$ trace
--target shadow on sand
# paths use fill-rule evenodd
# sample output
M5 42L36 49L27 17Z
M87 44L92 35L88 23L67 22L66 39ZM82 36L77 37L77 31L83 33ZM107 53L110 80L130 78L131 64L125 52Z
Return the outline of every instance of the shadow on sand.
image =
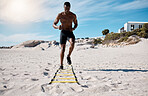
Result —
M101 69L95 70L97 69L89 69L91 70L84 69L84 71L117 71L130 72L148 72L148 70L143 70L131 69Z

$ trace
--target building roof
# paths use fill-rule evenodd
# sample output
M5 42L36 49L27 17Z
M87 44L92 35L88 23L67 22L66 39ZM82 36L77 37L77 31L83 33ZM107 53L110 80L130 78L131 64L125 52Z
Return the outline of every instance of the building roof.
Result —
M137 22L129 21L126 23L148 23L148 22Z

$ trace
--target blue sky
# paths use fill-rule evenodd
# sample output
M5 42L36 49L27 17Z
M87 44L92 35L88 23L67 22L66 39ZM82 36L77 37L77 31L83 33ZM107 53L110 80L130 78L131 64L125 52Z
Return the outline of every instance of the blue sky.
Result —
M0 46L8 46L15 45L28 40L46 40L48 41L55 40L59 41L60 31L52 27L53 22L57 15L59 13L63 11L63 3L66 1L64 0L13 0L0 0ZM148 0L65 0L71 3L71 11L75 13L77 15L78 23L78 27L74 32L76 38L95 37L103 36L102 35L102 30L107 29L109 29L111 33L112 32L117 32L119 28L123 27L126 22L131 21L148 22ZM60 25L60 22L57 24Z

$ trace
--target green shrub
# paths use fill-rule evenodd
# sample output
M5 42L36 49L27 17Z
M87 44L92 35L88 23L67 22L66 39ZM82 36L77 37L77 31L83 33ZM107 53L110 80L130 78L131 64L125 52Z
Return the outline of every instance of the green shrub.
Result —
M128 37L132 35L132 32L127 32L126 35L126 37Z
M102 32L103 35L107 35L109 33L109 29L104 29Z
M128 38L128 36L127 36L120 38L121 39L117 42L122 42L127 40Z
M136 29L132 31L131 31L133 35L136 35L136 33L141 31L141 29L137 29L139 28Z
M124 32L120 33L120 38L123 37L125 37L127 32Z
M120 40L117 42L122 42L127 40L128 38L129 37L133 35L137 35L143 38L148 38L148 23L145 23L141 29L136 29L130 32L126 32L116 33L113 32L106 34L105 39L101 42L104 44L111 42L114 40L118 40L118 39ZM103 32L102 30L103 36L105 34L104 30Z
M148 38L148 33L144 31L141 31L140 33L139 31L137 35L143 38Z
M89 37L85 37L85 39L89 39Z
M148 32L148 23L145 23L141 29L141 30L146 32L147 34Z
M105 36L105 40L116 40L120 38L120 33L109 33Z
M113 36L112 40L116 40L120 38L120 33L115 33L111 36Z
M108 33L105 37L104 41L105 40L111 40L111 38L112 38L110 33Z
M143 38L148 38L148 23L145 23L142 28L141 28L139 32L137 32L137 35Z
M93 42L94 45L101 44L102 43L102 39L100 38L96 39L94 39Z

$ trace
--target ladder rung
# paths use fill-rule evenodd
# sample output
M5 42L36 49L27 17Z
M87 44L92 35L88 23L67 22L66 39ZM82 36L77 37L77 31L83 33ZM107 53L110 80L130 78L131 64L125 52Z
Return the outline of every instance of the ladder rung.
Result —
M55 76L75 76L72 74L58 74Z
M74 78L53 78L56 79L76 79Z
M59 73L74 73L70 71L71 72L62 71Z
M72 69L68 69L66 70L60 70L64 72L71 71L72 71Z
M52 81L52 83L77 83L77 81Z

